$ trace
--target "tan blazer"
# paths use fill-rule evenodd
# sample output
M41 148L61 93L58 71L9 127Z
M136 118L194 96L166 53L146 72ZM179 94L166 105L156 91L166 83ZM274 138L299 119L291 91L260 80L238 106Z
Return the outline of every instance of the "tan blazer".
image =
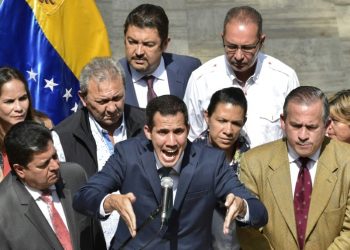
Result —
M281 250L286 249L290 250L298 249L297 237L293 203L293 194L291 186L291 181L286 141L282 139L277 141L263 145L246 152L241 161L241 181L258 196L267 208L269 216L269 223L261 230L263 234L258 235L254 229L244 229L239 232L243 249L268 249L267 244L273 249ZM326 138L322 146L313 187L306 232L305 250L340 249L350 249L350 145Z

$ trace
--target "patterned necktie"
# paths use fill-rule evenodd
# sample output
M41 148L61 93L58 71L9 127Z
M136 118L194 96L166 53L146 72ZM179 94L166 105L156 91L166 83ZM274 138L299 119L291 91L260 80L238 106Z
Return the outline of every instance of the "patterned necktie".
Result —
M149 102L156 97L157 97L157 95L154 90L153 87L153 85L155 77L152 75L147 75L149 76L144 76L142 79L146 81L148 87L147 96L147 101Z
M50 216L53 226L55 233L61 244L65 250L72 250L73 248L71 241L70 235L68 230L61 217L55 207L52 198L51 193L52 192L48 191L47 192L43 192L40 198L46 203L49 209Z
M299 160L301 162L301 166L299 171L295 189L294 198L294 210L296 222L297 233L300 250L304 248L305 239L305 235L307 223L309 207L311 198L312 188L311 176L307 167L307 163L310 158L300 157Z

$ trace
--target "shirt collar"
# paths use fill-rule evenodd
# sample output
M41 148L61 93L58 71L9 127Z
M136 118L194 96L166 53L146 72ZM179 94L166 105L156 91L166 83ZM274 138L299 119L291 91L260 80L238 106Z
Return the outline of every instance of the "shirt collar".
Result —
M108 133L108 131L102 128L99 123L95 120L93 116L89 113L89 119L90 125L94 124L97 129L99 133ZM119 133L122 133L125 129L125 122L124 113L123 111L122 117L122 121L120 125L113 133L114 137L115 136Z
M256 68L254 74L248 79L253 79L254 83L255 82L260 74L262 68L263 58L264 55L260 52L258 52ZM227 75L228 75L231 80L232 81L236 79L236 76L230 64L227 59L226 55L223 57L225 58L226 70ZM237 80L238 82L238 79Z
M33 198L35 200L41 199L40 198L43 192L42 191L31 187L24 183L25 187L29 193ZM55 185L53 185L49 187L49 190L53 191L52 192L56 190L56 189Z
M158 66L154 72L152 72L152 75L158 80L166 80L166 74L165 65L163 57L161 57L160 62ZM141 80L141 78L145 76L146 75L137 71L131 67L130 68L131 74L133 83L137 82Z
M290 163L295 162L299 159L300 156L295 152L288 142L287 141L288 154L288 158ZM319 149L312 155L308 157L310 159L314 161L315 162L317 162L320 155L321 146L320 148L319 146Z
M172 168L175 172L179 174L180 173L182 161L184 156L184 152L183 151L178 161L177 162ZM156 161L156 166L157 170L158 170L163 167L158 158L157 154L154 152L155 157Z

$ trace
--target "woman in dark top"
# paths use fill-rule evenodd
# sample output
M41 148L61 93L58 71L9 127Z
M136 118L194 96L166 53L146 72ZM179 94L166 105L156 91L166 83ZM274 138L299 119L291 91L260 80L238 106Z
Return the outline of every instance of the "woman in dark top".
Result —
M242 135L243 133L242 129L246 121L247 105L247 101L242 90L238 88L231 87L219 90L212 95L208 108L205 112L205 119L209 128L202 132L200 136L193 142L198 143L205 143L211 146L219 148L225 151L227 160L235 172L239 175L240 163L241 154L250 148L247 139ZM225 235L223 233L223 223L226 210L225 207L218 204L213 214L212 227L213 247L215 250L230 249L240 249L234 224L233 222L232 233Z

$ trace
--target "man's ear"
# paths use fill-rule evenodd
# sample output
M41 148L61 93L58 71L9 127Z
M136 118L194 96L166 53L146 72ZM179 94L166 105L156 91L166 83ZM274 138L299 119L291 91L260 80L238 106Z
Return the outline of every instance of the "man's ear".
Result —
M144 133L147 139L151 140L151 129L147 126L149 125L144 125Z
M285 118L282 113L280 116L280 121L282 130L284 131L285 129Z
M162 51L165 52L171 40L172 39L168 37L168 38L163 41L161 47Z
M83 96L80 90L78 91L78 95L80 99L80 100L84 107L86 107L86 103L85 100L86 96Z
M24 167L18 164L13 164L13 170L16 172L17 176L18 176L22 179L24 179L25 176Z
M204 112L204 118L208 126L209 119L208 112L206 109Z

